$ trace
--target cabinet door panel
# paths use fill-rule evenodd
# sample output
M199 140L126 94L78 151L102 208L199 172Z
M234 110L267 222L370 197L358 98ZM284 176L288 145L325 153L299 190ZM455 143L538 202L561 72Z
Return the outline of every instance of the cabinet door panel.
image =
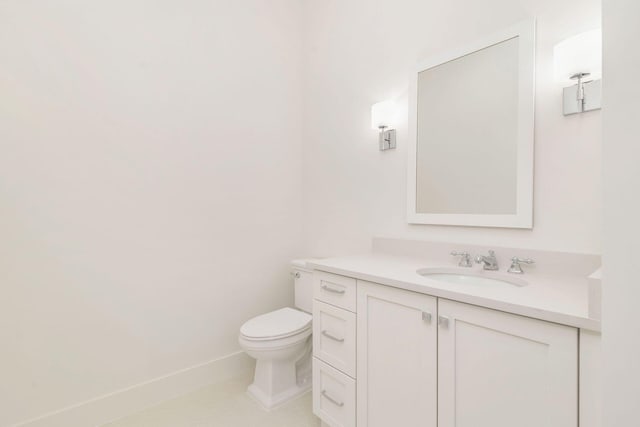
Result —
M439 400L439 427L576 427L578 410L578 374L577 329L460 303L440 299L438 308L442 321L439 330L438 350Z
M437 419L437 337L436 317L437 303L434 297L365 282L359 281L357 293L357 348L358 358L357 375L358 427L388 427L392 426L413 427L435 427Z

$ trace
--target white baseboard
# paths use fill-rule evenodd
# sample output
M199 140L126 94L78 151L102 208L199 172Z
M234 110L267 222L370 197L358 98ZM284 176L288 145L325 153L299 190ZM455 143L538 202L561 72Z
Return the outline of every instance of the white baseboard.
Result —
M177 397L207 386L244 375L254 367L254 360L241 351L227 356L197 365L148 381L71 406L18 424L12 427L90 427L99 426L137 412L166 400Z

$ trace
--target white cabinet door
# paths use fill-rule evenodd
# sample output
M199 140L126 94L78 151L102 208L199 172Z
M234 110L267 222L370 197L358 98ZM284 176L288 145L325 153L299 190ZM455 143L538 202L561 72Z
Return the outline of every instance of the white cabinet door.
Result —
M438 427L578 427L578 331L574 328L460 303L440 299L438 305L439 318L438 361Z
M437 303L436 298L367 282L358 281L357 290L357 423L358 427L436 427L437 419Z

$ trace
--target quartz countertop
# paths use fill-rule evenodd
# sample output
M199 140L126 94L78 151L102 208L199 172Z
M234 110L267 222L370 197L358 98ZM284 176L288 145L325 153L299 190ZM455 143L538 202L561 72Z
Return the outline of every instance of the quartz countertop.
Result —
M587 277L567 274L545 274L541 271L527 272L522 275L513 275L517 279L526 281L527 285L523 287L505 284L484 286L447 283L419 275L416 270L427 268L457 268L457 263L445 265L441 262L430 262L424 259L378 253L310 260L307 264L309 268L425 294L556 323L594 331L600 331L600 320L589 318L589 292ZM481 266L475 265L471 268L460 268L460 273L469 272L484 274ZM512 275L501 272L505 276Z

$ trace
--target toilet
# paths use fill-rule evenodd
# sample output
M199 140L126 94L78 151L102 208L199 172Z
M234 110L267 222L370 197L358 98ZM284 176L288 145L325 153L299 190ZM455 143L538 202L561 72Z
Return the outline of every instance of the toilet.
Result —
M291 273L294 278L294 308L286 307L253 318L244 323L240 329L239 340L240 345L245 352L256 360L256 365L253 383L248 388L247 393L268 410L272 409L310 390L311 386L312 300L312 271L306 268L306 260L292 260Z

